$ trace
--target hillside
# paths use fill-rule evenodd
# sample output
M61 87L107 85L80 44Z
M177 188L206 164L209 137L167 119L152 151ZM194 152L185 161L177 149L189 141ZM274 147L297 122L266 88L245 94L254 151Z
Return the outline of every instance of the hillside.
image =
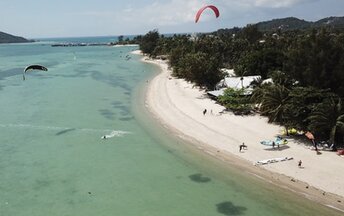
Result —
M329 26L337 28L344 28L344 17L327 17L329 18L325 18L313 23L313 25L314 27Z
M22 37L14 36L0 31L0 43L22 43L33 42L32 40L28 40Z
M284 30L290 30L303 29L310 28L312 25L312 23L307 21L303 20L293 17L287 17L289 18L275 19L271 20L257 23L257 26L259 30L264 31L271 31L279 29Z
M310 28L330 27L335 28L344 28L344 17L330 17L322 19L318 21L314 22L307 21L293 17L288 17L286 18L279 19L275 19L268 21L260 22L256 24L259 30L264 31L273 31L278 29L285 30L298 30Z

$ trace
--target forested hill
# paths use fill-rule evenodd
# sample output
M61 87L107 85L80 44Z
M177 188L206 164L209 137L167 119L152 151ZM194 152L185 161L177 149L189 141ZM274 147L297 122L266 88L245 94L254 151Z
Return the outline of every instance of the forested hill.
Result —
M344 28L344 17L330 17L322 19L318 21L314 22L307 21L293 17L286 17L288 18L276 19L257 23L257 26L259 30L264 31L273 31L278 29L285 30L296 30L312 28L327 27L340 28Z
M14 36L0 31L0 44L3 43L21 43L32 42L32 40L28 40L22 37Z

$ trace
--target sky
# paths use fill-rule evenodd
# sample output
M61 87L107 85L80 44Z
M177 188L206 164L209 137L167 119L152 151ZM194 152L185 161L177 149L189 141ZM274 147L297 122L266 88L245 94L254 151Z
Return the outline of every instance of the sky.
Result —
M144 34L153 29L158 29L159 33L177 33L210 32L222 28L242 27L252 23L291 16L310 21L314 21L331 16L344 16L344 0L211 0L97 0L0 0L0 31L19 36L30 38L97 36L133 35ZM217 6L220 12L220 17L216 19L213 13L210 9L204 11L199 22L195 24L194 20L197 9L210 4Z

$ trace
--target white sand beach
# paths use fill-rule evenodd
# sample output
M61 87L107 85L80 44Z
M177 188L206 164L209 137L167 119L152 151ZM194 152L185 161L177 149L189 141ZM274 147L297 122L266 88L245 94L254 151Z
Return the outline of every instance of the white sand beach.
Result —
M153 115L163 126L172 131L178 136L194 144L196 148L222 160L231 162L260 177L268 180L323 204L344 210L344 158L337 155L333 152L323 151L318 155L306 145L289 138L288 143L279 150L259 144L263 140L273 140L280 133L283 128L279 126L267 123L267 119L258 115L250 116L237 116L229 112L223 113L224 108L207 97L204 91L181 79L173 78L166 62L159 60L152 60L144 57L145 62L157 64L161 69L161 73L149 81L146 99L146 106ZM257 161L262 160L283 157L290 157L294 159L263 165L254 165ZM239 145L243 143L249 147L239 153ZM302 160L302 168L298 167L298 160ZM203 109L207 109L207 113L203 115ZM139 50L133 53L139 54Z
M136 47L140 45L137 44L115 44L117 45L113 45L113 47Z

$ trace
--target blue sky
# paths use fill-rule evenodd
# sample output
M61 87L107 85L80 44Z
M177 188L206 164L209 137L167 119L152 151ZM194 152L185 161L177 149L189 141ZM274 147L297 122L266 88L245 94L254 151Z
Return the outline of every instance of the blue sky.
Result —
M203 32L212 31L222 28L230 28L236 26L242 27L249 23L254 23L271 19L292 16L310 21L314 21L329 16L344 16L344 0L215 0L211 1L205 0L103 0L0 0L0 31L29 38L58 37L96 36L142 34L154 29L158 29L160 33ZM206 4L213 4L219 8L221 15L217 20L209 9L204 12L199 23L194 24L194 17L197 10Z

